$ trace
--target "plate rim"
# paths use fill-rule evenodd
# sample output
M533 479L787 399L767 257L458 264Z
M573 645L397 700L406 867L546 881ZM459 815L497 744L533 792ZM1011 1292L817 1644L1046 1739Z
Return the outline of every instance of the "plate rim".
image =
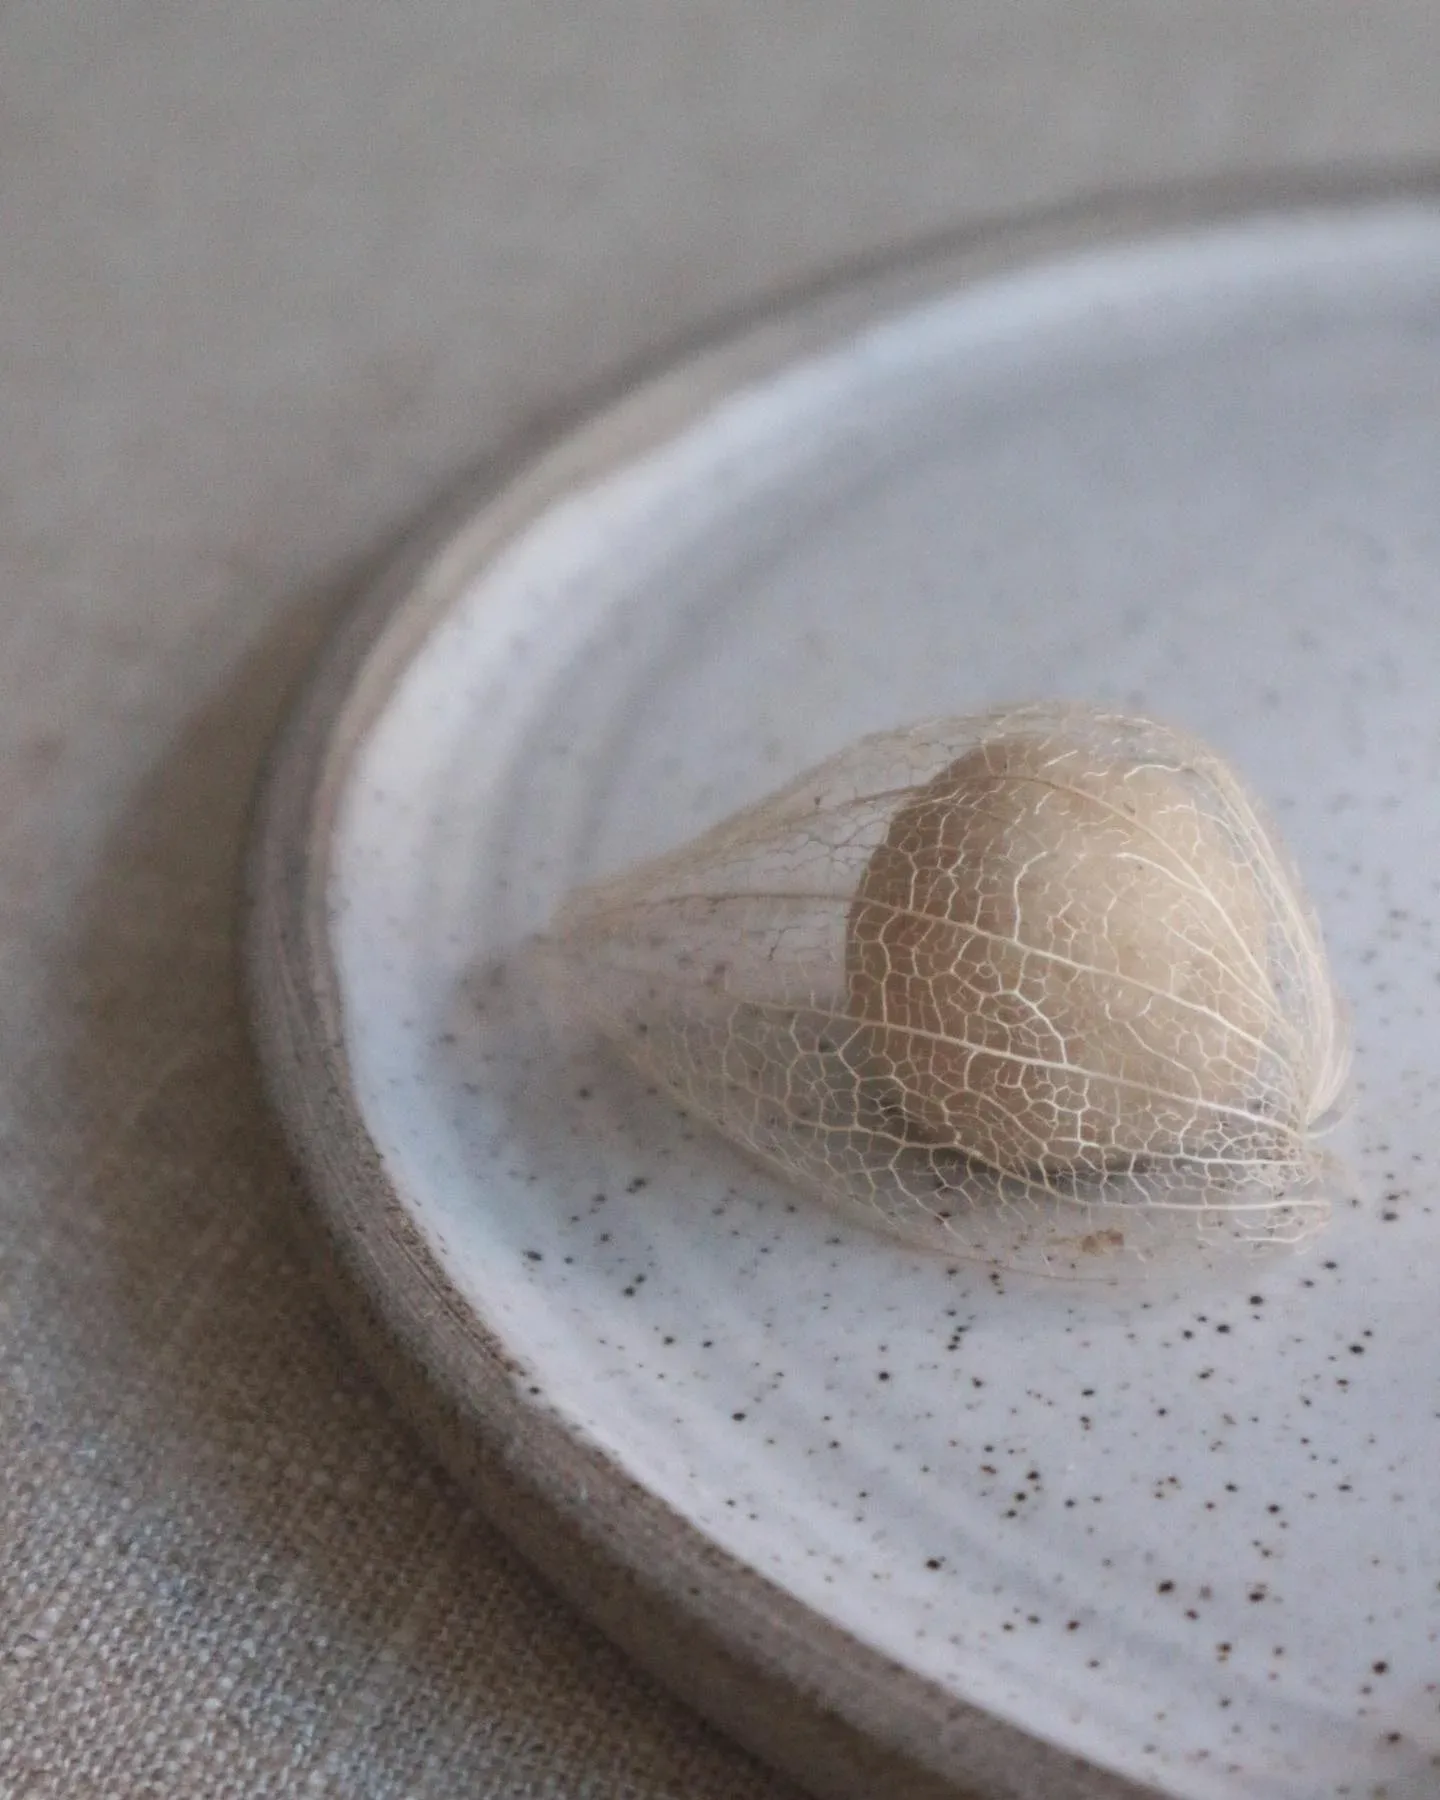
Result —
M841 267L726 319L632 370L559 423L470 479L404 539L323 645L264 760L246 832L240 922L241 986L254 1055L300 1179L299 1227L331 1302L366 1362L486 1515L554 1587L663 1684L760 1757L826 1800L943 1800L1016 1794L1135 1800L1163 1791L1109 1770L947 1692L813 1611L799 1598L711 1540L526 1391L502 1338L462 1299L397 1195L366 1125L345 1050L342 994L329 940L329 881L336 814L355 756L417 650L485 563L561 497L667 440L720 396L908 306L1065 251L1287 212L1440 200L1440 165L1243 177L1098 196L974 225Z

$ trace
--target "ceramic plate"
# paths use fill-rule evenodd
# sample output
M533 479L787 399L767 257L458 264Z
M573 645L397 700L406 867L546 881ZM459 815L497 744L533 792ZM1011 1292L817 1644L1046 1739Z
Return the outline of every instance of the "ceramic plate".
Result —
M528 1552L609 1630L712 1716L823 1795L1423 1796L1440 1792L1440 1218L1440 943L1440 202L1420 180L1385 190L1264 195L1250 205L1145 202L997 231L796 305L653 380L415 546L341 634L276 756L251 861L251 973L258 1042L312 1186L355 1326L424 1427ZM1221 1272L1091 1287L1006 1277L890 1243L789 1192L682 1116L582 1034L554 1034L515 975L515 951L575 882L674 844L867 730L1044 695L1150 710L1213 740L1275 807L1320 908L1358 1036L1352 1185L1313 1248Z

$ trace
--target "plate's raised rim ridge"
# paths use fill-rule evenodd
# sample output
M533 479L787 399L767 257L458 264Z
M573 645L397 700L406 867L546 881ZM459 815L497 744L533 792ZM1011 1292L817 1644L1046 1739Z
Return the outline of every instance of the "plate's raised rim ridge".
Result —
M312 1203L307 1213L319 1265L352 1336L405 1410L498 1526L588 1615L668 1685L742 1741L820 1795L945 1800L979 1792L1134 1800L1153 1792L962 1702L815 1615L792 1595L717 1547L523 1389L502 1340L468 1309L394 1193L364 1122L345 1051L340 988L329 945L329 867L336 813L355 754L415 652L485 561L559 497L663 441L720 395L924 298L1069 249L1299 209L1337 210L1440 198L1440 169L1428 167L1225 182L1082 203L933 240L904 255L851 266L707 337L706 346L668 359L539 453L474 481L419 529L357 601L319 659L271 751L255 801L244 872L243 983L260 1068Z

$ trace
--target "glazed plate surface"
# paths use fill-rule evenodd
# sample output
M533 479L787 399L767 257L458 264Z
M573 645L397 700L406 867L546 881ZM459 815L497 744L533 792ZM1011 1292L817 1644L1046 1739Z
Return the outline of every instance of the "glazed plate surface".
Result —
M636 392L422 545L347 633L279 758L257 848L252 953L262 1052L341 1254L451 1412L533 1497L535 1526L508 1521L543 1562L549 1519L582 1546L558 1578L644 1656L647 1607L753 1674L758 1701L707 1691L703 1660L676 1685L823 1792L846 1791L824 1739L872 1745L890 1792L1288 1797L1433 1795L1440 1790L1440 1216L1440 206L1421 183L1407 190L1202 211L1161 204L1005 231L774 316ZM1308 1249L1235 1268L1096 1288L997 1275L889 1243L788 1192L646 1089L597 1043L556 1031L536 1006L516 953L573 884L679 842L868 730L1050 695L1150 711L1213 740L1275 808L1320 909L1357 1035L1351 1184L1328 1232ZM619 1575L641 1594L626 1620Z

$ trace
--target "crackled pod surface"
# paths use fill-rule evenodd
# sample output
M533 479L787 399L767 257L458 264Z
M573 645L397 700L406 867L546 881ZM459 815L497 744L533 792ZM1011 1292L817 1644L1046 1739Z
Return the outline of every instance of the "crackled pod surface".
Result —
M954 1145L999 1171L1084 1168L1098 1174L1122 1161L1197 1158L1239 1148L1273 1156L1301 1097L1279 1095L1281 1119L1254 1116L1252 1096L1285 1085L1284 1061L1266 1041L1274 1012L1265 896L1244 848L1227 833L1192 775L1038 735L1002 739L953 763L901 808L864 872L849 924L847 961L849 1009L866 1024L864 1061L892 1107L929 1139Z
M1318 925L1276 834L1233 771L1207 746L1157 723L1079 707L1041 705L869 738L676 853L574 897L549 946L568 998L685 1104L729 1136L830 1200L950 1252L1057 1270L1087 1266L1099 1252L1295 1239L1323 1221L1327 1202L1311 1129L1342 1087L1348 1050Z

